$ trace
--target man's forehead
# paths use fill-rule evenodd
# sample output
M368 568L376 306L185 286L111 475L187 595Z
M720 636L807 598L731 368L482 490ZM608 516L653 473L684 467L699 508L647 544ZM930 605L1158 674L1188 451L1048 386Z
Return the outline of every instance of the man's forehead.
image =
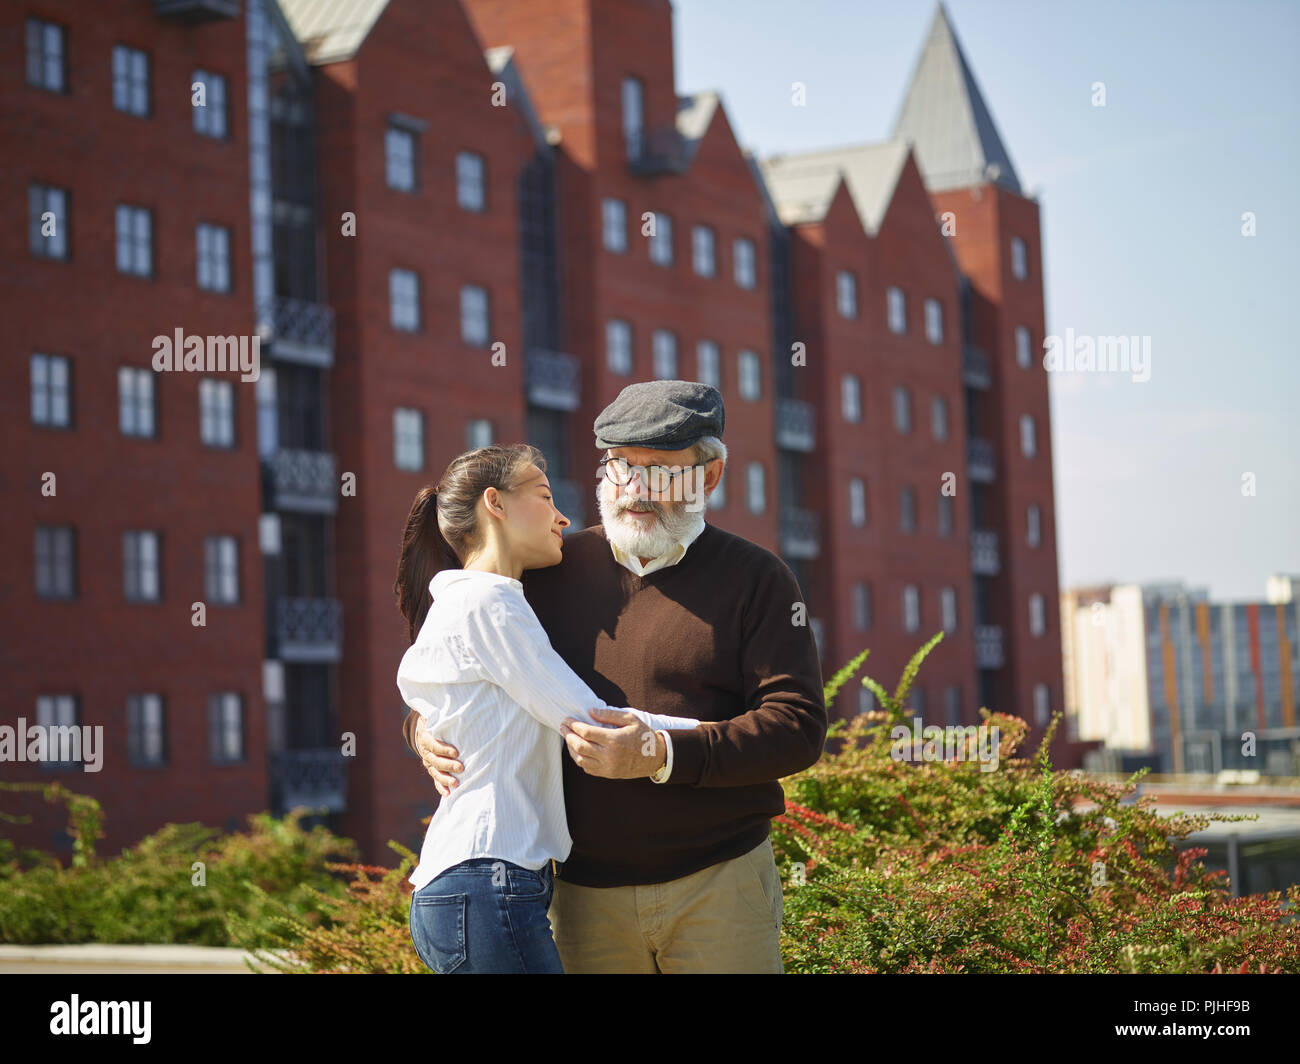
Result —
M679 450L665 450L636 447L609 448L608 453L611 457L621 457L633 464L644 465L658 464L669 465L689 462L694 451L690 447Z

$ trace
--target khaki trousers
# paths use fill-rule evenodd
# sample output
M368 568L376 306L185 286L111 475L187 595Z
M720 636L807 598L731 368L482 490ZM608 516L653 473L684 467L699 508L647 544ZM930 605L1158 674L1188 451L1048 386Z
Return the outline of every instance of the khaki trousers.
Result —
M782 912L781 882L770 840L765 840L751 852L678 879L658 884L597 888L576 885L557 877L549 916L563 967L567 974L742 973L784 973L779 940Z

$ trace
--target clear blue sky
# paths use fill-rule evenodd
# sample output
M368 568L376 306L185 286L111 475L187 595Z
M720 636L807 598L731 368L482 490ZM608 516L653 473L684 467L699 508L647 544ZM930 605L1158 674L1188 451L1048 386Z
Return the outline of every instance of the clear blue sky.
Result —
M1061 584L1185 580L1219 599L1262 599L1268 573L1300 573L1300 343L1286 326L1300 304L1300 224L1300 2L948 0L948 14L1022 183L1041 205L1048 334L1151 336L1151 380L1140 384L1118 374L1058 374L1051 379L1052 431ZM764 155L887 138L936 5L926 0L674 0L678 92L718 89L741 144ZM791 106L793 81L807 84L807 107ZM1107 106L1091 106L1091 85L1105 82ZM1257 236L1241 236L1241 215L1256 215ZM1242 474L1255 474L1256 496L1242 496Z

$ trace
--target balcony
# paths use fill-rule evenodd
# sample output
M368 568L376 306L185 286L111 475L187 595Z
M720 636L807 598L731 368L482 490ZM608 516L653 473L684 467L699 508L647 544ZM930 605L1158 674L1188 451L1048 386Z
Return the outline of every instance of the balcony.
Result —
M163 17L175 17L188 24L193 24L227 18L238 18L240 11L240 0L154 0L154 14Z
M337 813L346 811L346 758L335 748L292 750L272 754L270 768L271 797L274 815L282 816L294 807L304 806L310 809Z
M528 402L536 406L563 411L574 411L578 409L580 398L580 364L578 359L572 355L541 350L528 351L526 363L526 392Z
M264 474L268 492L268 509L302 513L333 514L337 510L339 485L336 475L336 461L333 453L285 449L275 451L264 464Z
M584 502L584 495L577 482L571 480L554 479L550 480L554 505L572 522L565 530L565 534L583 529L586 525Z
M995 478L996 468L995 451L991 440L972 437L967 440L967 455L968 475L972 481L982 483L992 483Z
M971 346L966 346L963 350L962 368L963 382L968 387L985 390L991 389L991 363L988 355L981 349Z
M270 328L271 352L275 359L321 368L333 366L335 345L334 334L334 312L330 306L277 295L270 306L263 309L259 317L262 324Z
M812 452L815 447L815 409L813 404L799 400L787 398L778 398L776 404L776 445L786 450L805 452Z
M972 530L970 534L971 560L972 571L975 575L994 576L1000 572L1000 559L996 532L985 530Z
M975 662L978 669L995 669L1003 667L1005 663L1002 627L992 625L977 625L974 632L975 642Z
M342 630L342 608L339 600L327 598L284 597L274 601L273 645L270 656L290 663L319 664L337 663L341 656Z
M626 133L627 141L628 165L633 173L644 176L685 173L688 166L688 158L684 139L675 126L641 129L638 133Z
M780 525L781 551L786 557L794 559L813 559L820 555L820 537L818 515L812 511L790 507L786 507L781 510Z

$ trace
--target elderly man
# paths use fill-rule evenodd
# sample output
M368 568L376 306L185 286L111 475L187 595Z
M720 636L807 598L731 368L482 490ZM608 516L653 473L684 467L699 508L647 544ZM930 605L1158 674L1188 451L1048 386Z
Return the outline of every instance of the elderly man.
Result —
M597 495L602 522L567 537L561 564L523 573L523 590L559 655L600 696L611 703L701 720L695 730L658 732L652 744L636 720L618 713L598 718L622 726L604 729L570 721L563 784L573 852L557 869L550 917L563 966L569 973L782 972L779 944L783 892L769 837L770 820L785 810L780 778L808 767L821 756L828 724L814 639L802 616L800 587L788 567L767 549L704 522L703 499L717 486L725 466L723 401L715 388L683 380L629 384L595 421L596 446L605 450ZM418 750L443 795L454 785L458 751L417 728L424 720L412 711L406 719L407 746Z

